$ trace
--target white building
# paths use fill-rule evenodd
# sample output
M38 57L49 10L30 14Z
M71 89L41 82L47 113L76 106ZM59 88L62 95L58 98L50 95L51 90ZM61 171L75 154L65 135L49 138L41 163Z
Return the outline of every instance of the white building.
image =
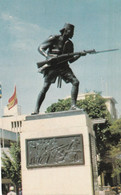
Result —
M21 107L17 105L12 108L13 109L8 110L6 106L4 109L4 113L1 119L0 120L0 127L1 129L5 129L9 131L16 132L16 133L21 132L22 122L25 118L26 115L21 115Z

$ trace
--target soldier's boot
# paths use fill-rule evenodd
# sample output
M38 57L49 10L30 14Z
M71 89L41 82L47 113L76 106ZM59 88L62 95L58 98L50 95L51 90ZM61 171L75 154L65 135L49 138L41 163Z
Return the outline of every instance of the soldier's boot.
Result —
M45 83L43 88L41 92L40 92L38 96L36 105L35 110L33 113L30 114L33 115L39 114L39 110L41 105L45 98L46 93L48 90L50 86L50 84L49 83Z

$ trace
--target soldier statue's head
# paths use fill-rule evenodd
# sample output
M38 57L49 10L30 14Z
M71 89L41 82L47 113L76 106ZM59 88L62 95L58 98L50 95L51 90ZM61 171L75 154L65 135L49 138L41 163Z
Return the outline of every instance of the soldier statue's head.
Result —
M60 30L61 34L65 34L65 35L69 37L67 38L72 38L74 33L74 25L67 23L65 23L64 27Z

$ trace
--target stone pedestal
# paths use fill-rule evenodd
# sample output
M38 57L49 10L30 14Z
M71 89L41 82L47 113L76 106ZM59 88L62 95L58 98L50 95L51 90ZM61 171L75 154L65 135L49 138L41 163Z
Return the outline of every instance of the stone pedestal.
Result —
M95 137L91 121L86 114L79 111L68 111L66 112L62 112L46 114L31 116L27 116L23 124L21 136L21 145L22 167L22 181L23 195L93 195L97 193L97 169L95 147Z

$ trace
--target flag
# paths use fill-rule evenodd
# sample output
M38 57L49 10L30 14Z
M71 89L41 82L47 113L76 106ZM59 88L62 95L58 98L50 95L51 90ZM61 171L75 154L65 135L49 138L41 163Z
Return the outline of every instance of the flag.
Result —
M8 101L8 106L7 104L8 110L9 110L15 106L18 102L16 92L16 85L14 91L14 92L12 96Z
M0 98L2 98L2 87L0 83Z

